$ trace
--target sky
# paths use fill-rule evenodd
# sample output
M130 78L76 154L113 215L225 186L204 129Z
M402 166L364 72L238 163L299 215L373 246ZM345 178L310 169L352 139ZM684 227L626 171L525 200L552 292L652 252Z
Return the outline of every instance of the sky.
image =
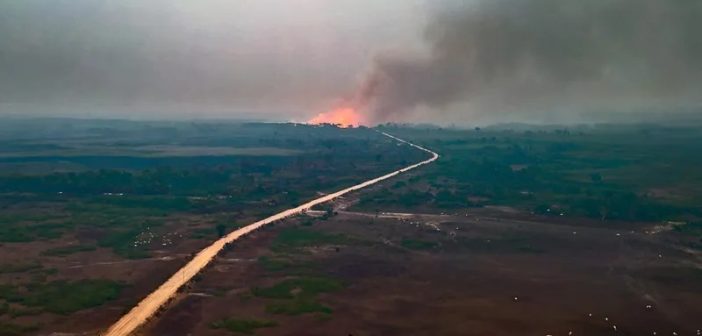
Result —
M155 118L165 117L260 118L306 118L319 112L350 91L368 66L368 60L380 49L413 48L421 42L419 38L425 12L423 2L410 0L375 1L371 0L201 0L197 1L143 0L24 0L0 2L0 113Z
M498 122L578 122L593 119L642 119L652 111L658 114L697 113L702 105L702 0L427 0L201 0L197 1L141 0L0 0L0 115L93 117L149 119L198 118L304 121L321 112L348 104L361 110L371 122L427 122L459 124Z

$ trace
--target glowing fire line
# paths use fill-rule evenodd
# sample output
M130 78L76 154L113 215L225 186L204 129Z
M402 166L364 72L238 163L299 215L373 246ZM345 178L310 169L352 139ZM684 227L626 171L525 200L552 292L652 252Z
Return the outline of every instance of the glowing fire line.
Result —
M331 111L321 113L308 121L309 124L335 124L344 127L356 127L365 124L365 118L354 108L345 107L331 110Z

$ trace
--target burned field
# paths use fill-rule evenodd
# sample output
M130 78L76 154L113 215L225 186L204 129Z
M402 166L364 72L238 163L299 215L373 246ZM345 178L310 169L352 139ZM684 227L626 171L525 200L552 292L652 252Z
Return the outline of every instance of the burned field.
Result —
M699 256L684 249L685 236L673 231L648 235L649 226L621 223L615 228L587 220L577 222L526 216L520 219L499 219L499 213L482 210L447 215L425 214L364 213L339 210L334 217L299 217L255 233L236 244L223 254L174 300L170 306L140 332L144 335L224 335L231 334L284 335L428 335L567 335L652 334L693 334L699 325L702 278Z
M163 312L140 331L144 335L216 335L239 334L278 335L590 335L695 334L700 327L702 292L700 217L698 173L688 169L696 161L697 131L605 127L566 131L559 129L531 131L497 130L442 130L395 128L390 130L443 154L437 164L354 195L307 217L294 218L238 241L189 285ZM661 132L660 143L648 139L649 132ZM613 152L603 151L605 144L618 149ZM670 193L654 193L665 188Z
M702 284L701 176L698 171L699 133L693 130L637 127L516 130L512 129L446 130L385 126L380 129L440 152L440 161L254 233L234 242L137 333L143 335L428 335L587 335L694 334L700 327ZM1 335L99 334L201 250L226 232L324 194L426 159L426 154L390 140L372 129L319 126L255 124L117 123L107 127L98 121L72 125L71 132L42 128L11 135L0 148L0 331Z
M226 232L326 192L350 185L404 165L417 152L401 147L368 129L341 130L334 127L311 127L294 125L240 124L137 123L113 124L97 121L66 121L65 128L52 129L29 124L23 134L2 133L7 138L0 149L0 335L37 335L58 332L96 334L106 328L185 263L198 251ZM158 152L132 153L135 147L158 148ZM346 148L340 155L333 152L335 147Z

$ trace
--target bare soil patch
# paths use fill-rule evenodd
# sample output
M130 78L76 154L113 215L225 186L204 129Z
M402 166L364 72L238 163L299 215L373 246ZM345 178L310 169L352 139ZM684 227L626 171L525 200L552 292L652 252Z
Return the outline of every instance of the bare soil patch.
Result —
M499 218L483 213L435 215L421 215L408 219L343 212L329 220L297 218L253 234L219 257L165 312L142 329L141 335L227 335L233 333L211 327L215 321L229 318L274 321L275 326L255 330L255 335L548 335L610 335L680 334L693 334L701 327L702 275L699 259L679 246L683 238L671 233L653 236L645 234L646 226L639 224L617 225L561 219L540 220L532 216ZM344 288L313 296L316 304L329 308L330 312L275 313L270 306L298 302L300 289L291 291L288 300L253 295L252 288L269 288L284 281L304 277L315 277L341 282ZM280 248L279 234L283 229L325 233L316 237L346 236L343 242L320 239L290 248Z

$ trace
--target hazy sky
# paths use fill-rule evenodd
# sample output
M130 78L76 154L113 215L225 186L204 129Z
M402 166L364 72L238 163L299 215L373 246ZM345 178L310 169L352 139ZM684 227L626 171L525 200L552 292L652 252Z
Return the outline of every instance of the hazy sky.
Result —
M346 98L362 104L375 121L425 121L466 124L490 121L582 121L588 113L608 117L645 110L666 111L698 109L702 100L702 0L246 0L209 0L187 1L157 0L0 0L0 114L129 118L238 118L304 120Z
M392 49L411 50L419 48L427 9L421 1L407 0L209 0L187 1L157 0L10 0L0 2L0 114L24 114L132 117L276 117L304 119L330 106L332 101L352 91L369 65L369 60L380 50Z

